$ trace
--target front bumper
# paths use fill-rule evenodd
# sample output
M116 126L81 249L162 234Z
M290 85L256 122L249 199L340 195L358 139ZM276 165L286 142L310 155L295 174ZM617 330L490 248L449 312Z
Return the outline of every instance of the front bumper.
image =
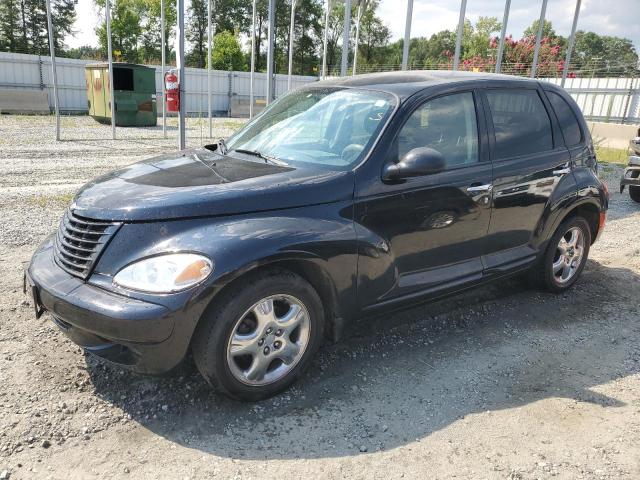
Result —
M26 287L31 286L37 311L39 307L51 314L54 322L72 341L91 353L117 364L129 367L143 373L163 373L178 365L185 356L191 335L175 335L175 326L183 320L181 311L169 309L165 306L120 295L89 284L67 273L56 264L53 258L53 243L48 239L36 251L25 274Z
M632 186L640 186L640 157L635 156L631 156L629 160L629 164L626 168L620 182L620 194L624 191L625 186L629 185Z

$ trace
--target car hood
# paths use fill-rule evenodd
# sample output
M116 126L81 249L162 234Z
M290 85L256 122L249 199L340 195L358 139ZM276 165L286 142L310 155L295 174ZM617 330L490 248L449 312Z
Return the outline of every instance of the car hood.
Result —
M95 219L121 221L146 221L247 213L296 207L340 201L352 198L354 185L353 171L330 171L312 166L295 167L291 166L268 164L259 159L249 160L220 155L205 149L184 151L152 158L102 176L87 184L78 192L71 207L77 215Z

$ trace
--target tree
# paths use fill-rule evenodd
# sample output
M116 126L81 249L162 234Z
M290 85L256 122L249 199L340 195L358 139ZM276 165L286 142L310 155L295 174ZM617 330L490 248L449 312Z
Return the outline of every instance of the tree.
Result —
M44 54L49 51L49 43L45 0L0 0L0 49L33 54ZM52 0L52 24L54 45L57 55L64 55L64 38L72 32L72 26L75 20L75 12L76 0Z
M216 34L213 40L212 59L212 68L220 70L225 70L229 71L236 70L246 70L246 61L237 36L227 30Z
M186 39L190 43L192 48L187 54L186 60L188 65L199 68L203 68L206 64L207 36L207 20L208 0L191 0L187 13Z
M359 48L359 63L370 65L389 63L386 53L388 49L387 47L391 34L389 29L375 13L380 1L375 1L371 1L367 9L361 18Z
M557 35L550 21L544 20L542 32L542 37L550 38L551 39L556 39ZM539 27L539 20L534 20L530 26L525 29L523 34L523 38L528 37L532 37L536 38Z

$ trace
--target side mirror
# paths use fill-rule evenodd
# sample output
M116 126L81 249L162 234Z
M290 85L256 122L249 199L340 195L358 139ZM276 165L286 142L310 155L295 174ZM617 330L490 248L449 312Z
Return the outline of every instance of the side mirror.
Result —
M444 170L446 165L445 159L439 151L426 147L419 147L411 150L402 157L398 163L390 163L385 166L383 174L383 180L388 181L393 181L411 177L427 175L438 173Z

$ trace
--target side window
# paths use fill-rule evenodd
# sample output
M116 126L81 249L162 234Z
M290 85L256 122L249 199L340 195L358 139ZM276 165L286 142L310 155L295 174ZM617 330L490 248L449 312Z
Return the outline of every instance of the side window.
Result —
M567 146L570 147L579 144L583 139L578 120L574 112L565 100L558 94L554 92L547 92L547 96L557 116Z
M433 148L442 154L445 159L447 167L455 167L479 162L478 147L478 133L474 100L472 92L464 92L445 96L428 101L414 111L402 128L397 138L399 155L400 158L414 148L423 147Z
M540 96L536 90L498 89L486 91L494 127L496 148L495 157L499 159L519 156L552 150L553 146L551 122Z

